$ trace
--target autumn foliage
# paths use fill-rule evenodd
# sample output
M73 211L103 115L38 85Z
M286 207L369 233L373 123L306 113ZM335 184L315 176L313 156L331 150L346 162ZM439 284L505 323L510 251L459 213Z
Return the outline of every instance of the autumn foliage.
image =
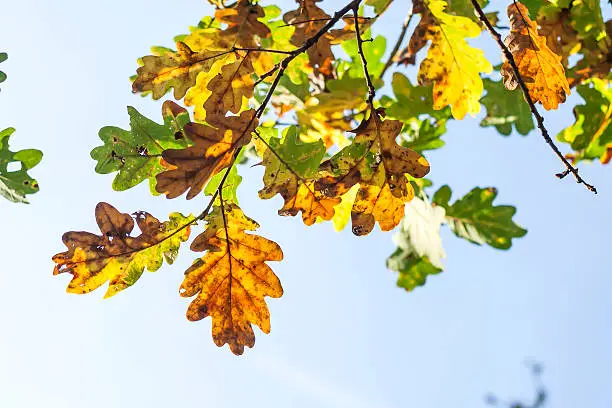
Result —
M200 215L171 214L165 222L143 211L125 215L103 201L94 210L100 233L73 231L62 236L67 250L54 256L55 274L72 274L68 292L86 294L109 282L106 298L135 284L145 273L172 263L195 228L201 230L189 247L198 257L185 273L179 295L192 299L186 317L193 322L211 316L213 340L219 346L227 344L236 355L255 344L254 325L269 334L271 326L266 297L280 298L284 291L271 266L284 258L280 245L253 232L260 226L239 206L240 173L255 167L264 168L260 199L282 198L281 216L300 216L306 226L331 221L338 231L350 223L354 236L368 235L377 226L383 231L395 230L396 251L387 259L387 266L398 274L398 285L409 291L425 284L427 277L442 271L445 255L439 230L446 224L458 238L504 250L527 232L514 222L515 207L496 204L497 189L479 186L453 201L449 185L431 192L429 151L443 147L447 123L486 111L481 127L494 127L502 134L529 134L536 125L566 166L560 177L571 175L594 191L572 166L579 161L597 159L606 164L612 156L610 58L612 25L603 21L599 4L595 0L508 3L509 28L504 35L499 12L487 10L488 0L413 0L348 0L343 8L328 11L319 0L296 0L295 9L282 12L278 7L253 0L208 0L216 11L176 38L174 48L153 47L151 54L141 58L132 82L132 92L163 101L161 123L148 119L129 106L130 130L108 125L100 130L101 145L91 152L98 174L114 173L113 189L126 190L148 180L152 192L169 198L209 196ZM575 108L576 122L556 137L573 150L564 157L553 144L535 104L548 110L557 108L575 88L586 102ZM385 38L375 35L378 20L391 9L408 14L405 27L398 27L396 46L387 52ZM490 60L470 41L488 30L500 47L500 60ZM11 131L0 132L0 172L5 172L5 160L21 160L27 170L37 161L3 147ZM416 84L399 71L412 64L418 69Z

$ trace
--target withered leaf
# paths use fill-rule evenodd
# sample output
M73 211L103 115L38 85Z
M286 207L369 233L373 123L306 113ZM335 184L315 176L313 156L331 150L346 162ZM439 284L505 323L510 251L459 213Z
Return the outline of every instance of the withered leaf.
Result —
M181 150L173 149L164 150L162 156L170 169L156 176L157 181L156 190L160 193L166 194L167 198L176 198L188 190L187 199L191 199L199 194L211 177L227 167L232 161L232 157L236 151L250 142L252 133L258 124L254 109L240 113L240 116L229 116L217 127L191 122L184 126L185 135L193 142L193 146Z
M520 1L508 7L507 11L510 18L511 32L504 41L512 54L531 97L535 103L540 102L546 110L557 109L558 105L566 100L566 95L570 93L569 85L561 61L561 56L557 55L548 47L546 38L538 34L536 23L530 20L527 9ZM511 91L518 87L519 83L509 62L505 61L501 69L505 87Z
M178 213L170 214L170 220L162 223L147 212L136 212L133 218L128 214L121 213L109 204L102 202L96 206L95 216L102 235L79 231L65 232L62 239L68 250L52 257L55 264L54 275L67 272L73 276L67 288L67 292L79 294L89 293L109 281L110 283L104 298L110 297L132 285L140 278L145 268L153 273L161 267L165 258L167 263L172 264L177 255L180 244L188 239L190 234L190 225L193 221L193 216L186 217ZM141 232L139 236L131 236L134 226L134 218Z
M244 347L254 347L255 339L252 324L258 325L265 334L270 333L270 314L264 299L266 295L277 299L284 293L278 278L266 263L268 261L279 261L283 259L282 250L276 243L260 236L249 234L244 231L255 231L259 226L255 221L247 217L237 205L220 203L206 219L207 229L195 239L191 246L193 251L208 251L202 258L197 260L185 273L185 277L180 289L181 296L188 297L197 296L192 301L187 311L187 318L193 322L212 316L212 334L214 342L220 347L227 343L234 354L239 355L244 352Z
M289 12L284 15L284 21L296 28L290 42L298 47L303 45L306 41L320 30L327 22L330 16L325 12L316 4L319 0L296 0L299 4L298 9ZM335 58L332 51L330 38L324 36L315 44L307 50L310 64L316 71L327 77L331 77L333 72L332 64Z

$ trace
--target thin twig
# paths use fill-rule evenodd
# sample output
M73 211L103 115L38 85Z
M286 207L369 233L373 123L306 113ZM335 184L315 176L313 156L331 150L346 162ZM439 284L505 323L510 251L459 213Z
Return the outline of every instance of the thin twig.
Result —
M363 51L363 39L362 39L359 27L359 18L358 14L359 8L359 1L353 8L353 11L355 27L356 36L358 48L358 53L360 57L362 64L365 78L368 89L368 97L367 102L373 111L373 103L376 93L368 68L368 63Z
M480 6L476 0L471 0L472 4L476 11L480 19L497 42L503 53L506 59L512 67L513 71L533 115L536 118L537 124L545 141L566 167L564 171L555 175L561 179L571 173L579 184L584 184L587 189L597 194L596 188L592 185L586 182L578 173L578 169L574 167L560 151L553 141L544 125L544 119L538 111L529 93L529 91L522 77L512 54L504 43L500 35L495 29L488 19Z
M414 15L412 6L403 24L402 29L393 49L379 77L383 78L387 71L393 64L396 56L406 36L409 26Z

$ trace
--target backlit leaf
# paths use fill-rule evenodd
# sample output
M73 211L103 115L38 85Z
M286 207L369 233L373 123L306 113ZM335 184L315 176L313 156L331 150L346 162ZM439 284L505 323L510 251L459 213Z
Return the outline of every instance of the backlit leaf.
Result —
M278 211L279 215L287 216L294 216L301 211L304 224L309 226L315 223L318 217L324 220L330 220L334 215L334 206L340 203L341 199L327 197L315 189L313 179L326 152L325 144L320 140L313 143L304 143L299 140L299 136L295 126L291 126L283 131L283 139L271 138L266 142L268 147L265 151L263 157L263 164L266 169L264 176L264 188L258 192L261 199L269 199L280 193L284 200L284 206Z
M109 204L102 202L96 206L95 216L102 235L98 235L81 231L73 231L65 233L62 239L68 250L52 257L55 264L54 275L65 273L72 274L72 279L66 288L69 293L83 294L91 292L109 281L109 286L104 298L110 297L131 286L141 277L145 268L152 273L162 266L164 258L171 265L175 259L181 243L189 238L193 216L186 217L178 213L170 214L169 221L162 222L146 212L137 212L132 216L119 212ZM134 219L141 232L138 236L131 236L134 227Z
M104 174L118 172L113 181L113 189L119 191L127 190L148 179L152 186L155 182L155 176L165 170L160 161L163 151L170 148L179 149L186 148L189 142L183 129L186 124L190 122L189 115L185 109L171 101L166 101L162 107L162 113L164 120L164 124L159 124L144 117L134 107L128 107L131 131L127 131L117 127L105 127L100 130L99 136L105 145L94 148L91 153L91 157L98 162L95 169L97 173Z
M299 4L298 9L289 12L284 15L284 21L296 28L290 42L297 47L302 46L306 41L320 30L327 22L330 16L326 13L316 4L319 0L296 0ZM322 74L327 77L331 77L333 68L332 64L335 59L334 55L331 49L331 40L324 35L315 45L308 49L307 53L311 67L317 72Z
M566 100L566 95L570 93L569 86L560 57L551 51L546 42L546 38L538 34L537 24L529 19L527 8L519 2L508 6L508 14L510 18L511 32L504 41L512 54L531 97L535 103L540 102L546 110L557 109L558 105ZM502 66L501 71L504 81L506 89L513 90L520 86L509 61L505 61Z
M495 126L498 132L507 136L511 134L513 126L520 135L527 135L534 127L533 118L529 106L525 100L521 90L517 89L510 91L506 90L501 81L493 81L489 79L484 79L484 85L487 92L480 102L487 108L487 113L479 125L483 127Z
M187 137L194 145L184 149L168 149L163 152L162 157L170 169L156 176L157 183L156 190L160 193L166 194L167 198L176 198L188 190L187 199L191 199L200 193L210 178L228 166L231 162L236 151L250 142L252 133L258 124L254 110L241 112L240 116L231 116L226 118L223 124L216 128L211 126L192 122L185 125L184 130Z
M418 178L425 176L429 171L429 164L421 155L396 143L396 139L402 128L402 123L394 120L384 120L380 111L375 111L353 132L356 134L352 144L343 149L320 166L321 176L315 183L315 188L327 196L339 198L355 185L359 184L360 188L352 209L352 230L355 235L365 235L371 232L377 221L384 232L390 230L398 225L404 214L404 204L413 198L414 192L407 179L406 173Z
M459 16L453 16L445 12L447 4L445 0L427 0L427 10L433 17L424 38L432 41L427 56L420 65L418 77L420 84L433 83L434 109L439 110L450 104L453 116L457 119L461 119L468 113L475 116L480 110L480 100L483 90L483 84L480 76L480 72L487 73L492 72L492 65L485 59L483 51L472 47L468 45L466 38L478 37L481 32L480 26L468 18Z
M255 339L252 324L258 325L264 333L270 333L270 314L264 299L266 295L277 299L284 293L278 278L266 263L268 261L279 261L283 259L282 249L274 242L257 235L249 234L244 231L255 231L259 226L256 222L245 216L240 208L232 204L225 204L214 208L212 213L206 218L207 229L195 239L191 246L193 251L208 251L205 255L194 263L186 272L180 291L181 296L188 297L196 296L188 307L187 318L193 322L211 316L213 341L220 347L227 343L233 353L239 355L244 352L244 347L254 347Z
M609 162L612 148L612 87L609 82L594 78L588 82L577 87L578 93L585 100L585 104L577 105L574 109L575 123L559 133L557 137L560 141L571 144L572 149L577 153L571 155L574 161L594 159L598 158L604 163Z
M34 149L27 149L16 152L9 151L9 139L16 129L12 128L8 128L0 131L0 195L13 202L28 203L26 199L26 195L38 192L39 188L37 181L30 177L27 171L39 163L43 155L41 151ZM9 166L13 166L14 163L18 163L18 169L13 169L9 170Z
M514 206L492 205L498 191L494 188L474 188L465 196L450 205L451 189L447 186L443 186L434 195L432 202L446 210L446 221L456 235L479 245L486 244L498 249L509 249L512 244L512 239L524 236L528 232L512 221L516 210Z

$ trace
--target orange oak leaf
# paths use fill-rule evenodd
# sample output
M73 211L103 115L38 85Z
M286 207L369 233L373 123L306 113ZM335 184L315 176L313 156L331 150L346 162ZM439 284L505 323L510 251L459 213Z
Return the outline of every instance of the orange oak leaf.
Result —
M326 13L316 4L319 0L296 0L299 5L298 9L289 12L284 15L284 22L295 27L294 33L291 39L291 43L296 46L302 46L306 41L320 30L329 20L330 16ZM318 72L327 77L331 77L333 73L333 69L332 64L335 58L332 51L330 38L324 36L315 44L309 48L307 52L311 66Z
M65 233L62 239L68 250L52 257L55 263L54 274L68 273L73 276L67 288L67 292L79 294L89 293L109 281L109 287L105 295L107 298L132 285L140 278L145 268L152 272L157 270L162 266L164 258L170 265L176 257L180 244L188 239L190 234L190 225L193 221L193 216L185 217L178 213L170 214L170 220L163 223L146 212L136 212L133 218L128 214L121 213L109 204L102 202L95 207L95 218L103 235L98 235L81 231L73 231ZM131 236L134 226L134 218L141 232L139 236Z
M546 38L538 34L536 23L530 20L527 9L520 1L508 7L507 11L510 19L511 31L506 39L505 43L512 54L521 75L534 102L540 102L546 110L557 109L558 105L566 100L566 95L570 94L570 90L563 66L561 62L562 57L556 54L548 47ZM510 90L517 89L519 83L509 62L505 61L502 66L501 71L505 87Z
M264 299L266 295L277 299L283 295L283 289L278 278L265 261L279 261L283 259L282 249L276 243L260 236L246 233L257 229L259 225L245 215L239 207L233 204L224 204L221 200L221 205L214 208L211 214L206 218L207 229L195 239L191 246L193 251L208 251L204 256L196 261L185 273L185 277L180 289L181 296L186 297L196 296L192 301L187 311L187 318L191 321L197 321L212 316L212 334L215 344L220 347L227 343L234 354L239 355L244 352L244 347L254 347L255 339L252 324L258 325L265 334L270 332L270 314Z
M407 178L407 174L419 178L423 177L430 171L429 163L418 153L397 144L396 139L400 133L403 125L400 121L383 119L383 110L376 110L353 132L356 134L352 144L343 149L320 166L320 178L315 181L315 188L330 197L340 197L356 184L360 185L351 213L354 235L366 235L371 232L377 221L384 232L397 226L404 214L404 205L414 197L414 192Z
M183 149L169 149L164 151L162 156L170 169L156 176L156 191L166 194L167 198L176 198L188 190L187 199L191 199L199 194L211 177L227 167L231 162L236 151L250 142L252 133L258 124L254 109L240 113L240 116L232 116L225 118L224 122L217 127L192 122L185 125L184 130L187 137L193 141L193 146Z

